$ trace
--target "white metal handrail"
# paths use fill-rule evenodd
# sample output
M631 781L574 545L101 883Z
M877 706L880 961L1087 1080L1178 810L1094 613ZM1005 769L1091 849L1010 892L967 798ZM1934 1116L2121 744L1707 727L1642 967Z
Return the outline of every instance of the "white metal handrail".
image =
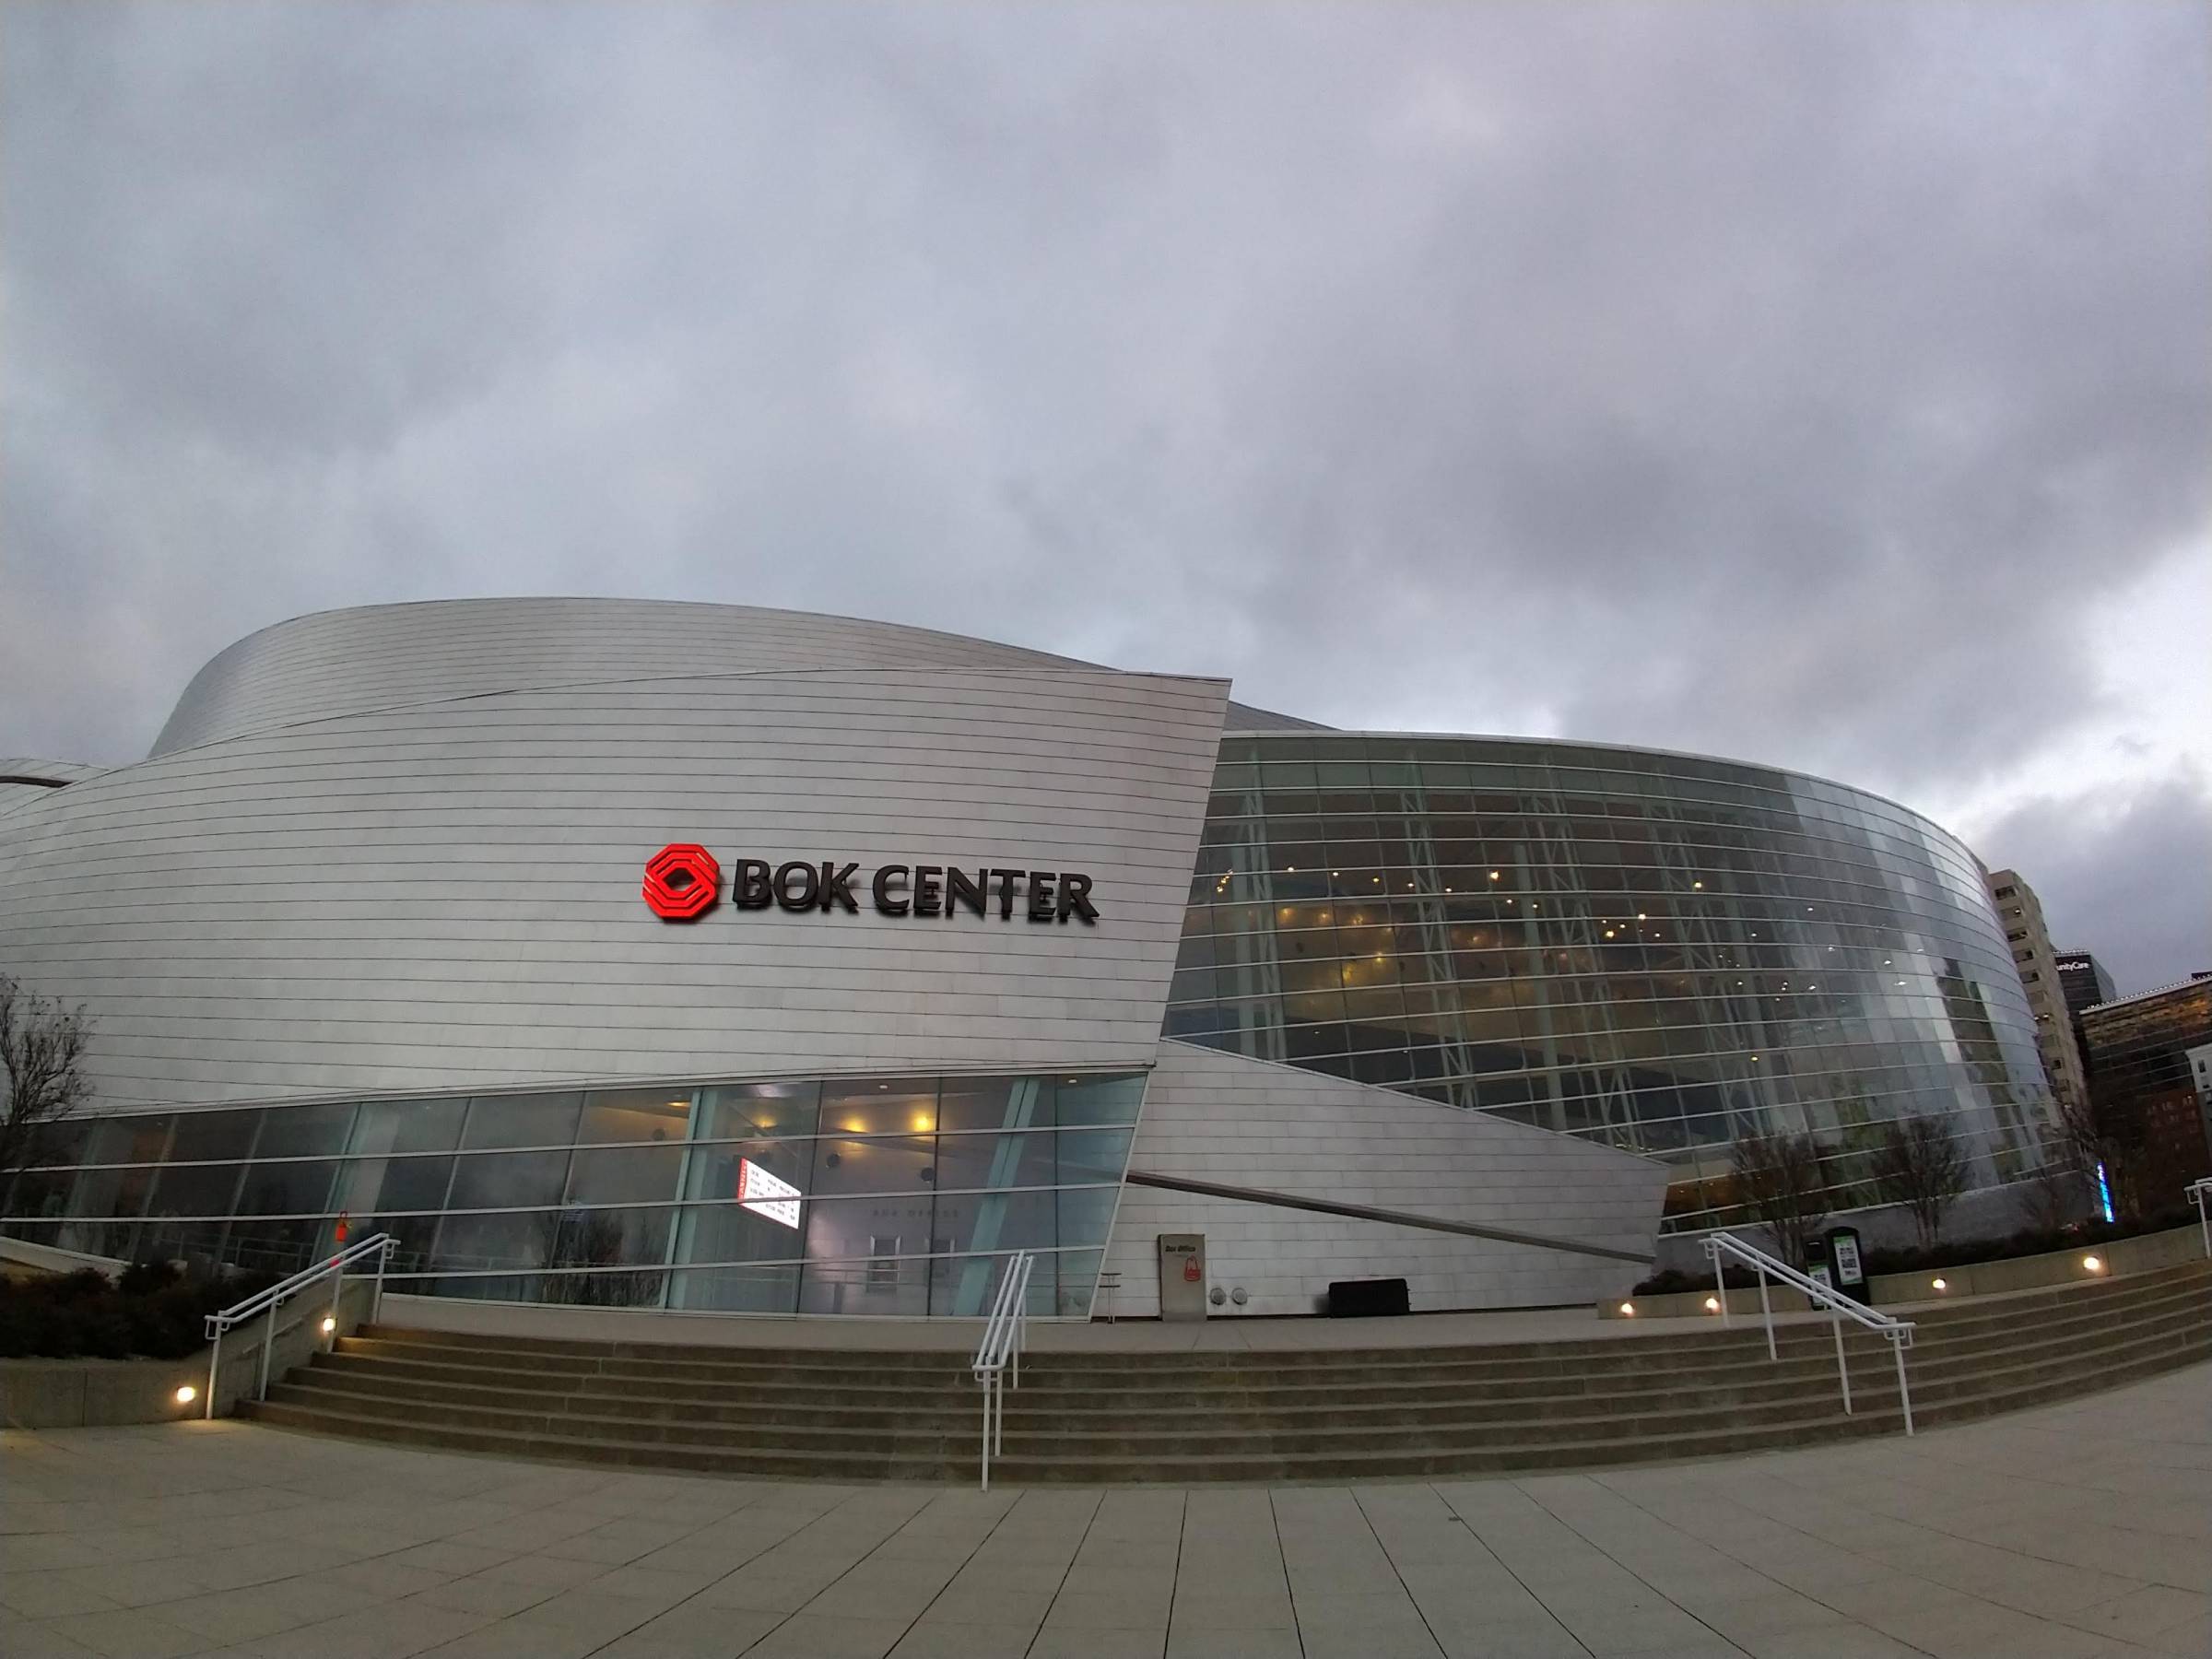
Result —
M263 1335L256 1399L266 1399L271 1354L275 1345L276 1311L286 1302L325 1277L335 1277L331 1297L332 1318L336 1317L344 1289L347 1267L374 1253L376 1267L370 1321L379 1314L386 1265L397 1241L391 1234L378 1233L270 1287L234 1306L206 1316L206 1333L212 1345L204 1417L214 1417L222 1338L231 1329L265 1313L268 1324Z
M1035 1261L1034 1253L1024 1250L1009 1258L973 1361L973 1377L983 1388L982 1489L988 1491L990 1459L994 1450L1002 1453L1006 1391L1019 1384L1019 1358L1026 1342L1026 1316L1028 1290Z
M2212 1176L2194 1182L2185 1191L2185 1195L2192 1200L2198 1211L2206 1251L2208 1257L2212 1257L2212 1212L2207 1206L2212 1204Z
M1891 1344L1898 1378L1904 1430L1909 1437L1914 1433L1903 1350L1913 1343L1914 1324L1882 1313L1727 1233L1718 1231L1705 1236L1702 1245L1713 1269L1718 1301L1724 1328L1730 1322L1723 1254L1732 1255L1758 1271L1761 1310L1771 1362L1779 1359L1767 1280L1771 1277L1799 1290L1830 1312L1842 1403L1846 1416L1854 1413L1841 1326L1845 1318L1883 1335Z

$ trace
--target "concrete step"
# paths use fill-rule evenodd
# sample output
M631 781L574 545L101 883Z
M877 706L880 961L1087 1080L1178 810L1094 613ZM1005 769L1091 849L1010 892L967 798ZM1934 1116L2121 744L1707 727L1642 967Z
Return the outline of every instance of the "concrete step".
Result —
M1212 1353L1031 1353L1008 1404L1005 1453L994 1474L1010 1483L1359 1479L1587 1467L1774 1448L1900 1427L1892 1350L1881 1336L1844 1325L1855 1412L1841 1411L1832 1325L1823 1320L1779 1327L1776 1361L1755 1321L1539 1344ZM972 1479L980 1445L981 1399L960 1354L561 1342L380 1327L342 1342L243 1410L272 1424L463 1450L781 1477L888 1480ZM1931 1425L2063 1398L2212 1357L2212 1269L2194 1267L1921 1311L1908 1362L1916 1422Z
M1800 1418L1814 1393L1833 1400L1840 1394L1832 1367L1816 1384L1796 1383L1770 1399L1744 1402L1692 1390L1647 1398L1628 1394L1583 1403L1584 1410L1543 1398L1409 1407L1211 1410L1201 1414L1057 1413L1030 1407L1018 1390L1006 1420L1008 1453L1050 1442L1093 1456L1127 1460L1243 1450L1279 1453L1387 1450L1415 1433L1423 1443L1441 1449L1542 1436L1556 1441L1675 1438L1732 1424L1754 1427ZM429 1398L418 1387L382 1388L311 1370L271 1391L284 1404L477 1429L577 1435L586 1439L836 1451L919 1450L978 1433L976 1395L962 1412L751 1416L741 1404L712 1411L609 1412L603 1402L572 1395L534 1398L524 1390L474 1390L469 1399ZM2182 1336L2161 1332L2084 1353L2044 1353L2008 1368L1915 1382L1914 1394L1925 1408L2014 1388L2092 1381L2109 1367L2175 1354L2212 1356L2212 1322ZM1895 1410L1895 1377L1892 1370L1854 1380L1854 1403L1861 1411Z
M1789 1423L1665 1436L1574 1441L1551 1440L1441 1448L1409 1440L1384 1453L1159 1456L1140 1460L1017 1453L1010 1432L1007 1455L993 1461L994 1479L1011 1485L1253 1482L1344 1484L1382 1479L1587 1469L1760 1452L1898 1430L1900 1419L1894 1409L1842 1414L1831 1401ZM274 1401L246 1406L247 1414L274 1425L461 1451L588 1464L680 1469L752 1477L881 1481L968 1482L976 1477L980 1430L936 1457L921 1452L792 1452L771 1447L738 1449L683 1442L609 1441L571 1435L456 1428L337 1413ZM1971 1396L1915 1416L1919 1428L1968 1420L2155 1375L2202 1357L2164 1352L2150 1359L2108 1367L2092 1385L2066 1382Z
M1016 1414L1108 1418L1199 1409L1248 1412L1396 1407L1414 1414L1534 1399L1549 1416L1617 1410L1620 1400L1648 1400L1678 1393L1747 1402L1786 1397L1834 1375L1833 1335L1816 1345L1791 1348L1779 1362L1766 1362L1762 1348L1724 1366L1684 1367L1673 1378L1594 1371L1531 1386L1526 1382L1458 1379L1373 1382L1262 1378L1213 1387L1090 1389L1051 1388L1050 1357L1033 1358L1011 1408ZM967 1416L974 1389L963 1371L922 1386L847 1381L794 1387L577 1375L527 1379L510 1369L418 1362L342 1352L318 1357L309 1376L351 1391L402 1391L422 1399L539 1408L551 1397L598 1414L793 1422L832 1412L855 1424L878 1417ZM2070 1358L2071 1345L2044 1343L2030 1333L1986 1353L1957 1354L1932 1341L1909 1350L1914 1375L1930 1384L1949 1375L1972 1375L2022 1357L2038 1361L2047 1349ZM2108 1322L2101 1332L2104 1346L2212 1327L2212 1299L2167 1309L2139 1307L2133 1318ZM1847 1327L1846 1350L1854 1379L1863 1386L1880 1386L1893 1368L1886 1341Z
M1025 1386L1009 1395L1009 1430L1046 1421L1101 1434L1198 1412L1210 1423L1276 1423L1288 1427L1340 1420L1410 1425L1505 1418L1556 1419L1653 1413L1667 1405L1749 1408L1791 1404L1836 1385L1832 1350L1813 1362L1754 1366L1729 1379L1690 1378L1681 1386L1655 1391L1630 1380L1591 1379L1575 1391L1533 1390L1510 1384L1381 1386L1372 1389L1287 1387L1196 1393L1171 1402L1104 1394L1045 1394ZM977 1410L973 1385L903 1397L896 1391L825 1390L818 1397L764 1396L739 1388L686 1399L584 1386L551 1391L489 1371L469 1381L394 1374L393 1368L325 1358L291 1379L296 1386L354 1396L375 1395L411 1401L427 1409L448 1406L540 1414L554 1409L579 1417L768 1428L813 1425L858 1429L965 1427ZM1971 1392L1987 1377L2040 1372L2070 1376L2093 1372L2105 1357L2179 1343L2193 1348L2212 1342L2212 1308L2194 1321L2138 1321L2113 1330L2093 1348L2024 1347L1988 1363L1942 1362L1913 1351L1908 1359L1915 1395L1933 1401ZM1860 1343L1848 1351L1853 1389L1867 1398L1888 1397L1894 1390L1894 1366L1885 1345Z
M1756 1331L1732 1337L1715 1332L1706 1342L1659 1365L1624 1350L1641 1340L1623 1338L1586 1354L1580 1368L1564 1371L1454 1365L1245 1369L1233 1372L1172 1367L1160 1376L1114 1373L1108 1386L1076 1356L1034 1354L1025 1361L1024 1394L1054 1409L1083 1410L1139 1402L1153 1409L1177 1409L1219 1399L1256 1406L1299 1398L1345 1400L1511 1397L1538 1382L1559 1397L1629 1390L1651 1394L1684 1385L1712 1391L1821 1374L1833 1369L1833 1334L1826 1324L1789 1334L1777 1369ZM516 1366L497 1351L388 1340L347 1342L317 1364L456 1385L500 1386L526 1375L533 1390L712 1403L735 1394L750 1403L960 1410L969 1384L960 1362L941 1360L936 1370L882 1380L865 1359L841 1367L815 1366L798 1380L773 1367L687 1365L668 1377L641 1360L613 1373L581 1366L540 1370ZM1954 1365L1995 1363L2026 1346L2066 1342L2096 1331L2109 1337L2212 1317L2212 1296L2182 1293L2037 1324L2018 1319L1964 1336L1924 1329L1912 1350L1916 1369L1930 1375ZM1843 1328L1854 1369L1888 1364L1884 1340L1846 1324Z

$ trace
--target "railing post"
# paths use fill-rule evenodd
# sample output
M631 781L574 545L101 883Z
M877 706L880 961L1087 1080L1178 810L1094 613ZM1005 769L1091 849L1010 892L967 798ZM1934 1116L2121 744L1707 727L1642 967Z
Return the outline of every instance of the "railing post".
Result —
M1713 1267L1716 1287L1715 1295L1718 1301L1724 1328L1731 1328L1731 1319L1724 1277L1724 1253L1720 1246L1708 1238L1708 1253Z
M1914 1433L1903 1354L1904 1345L1901 1334L1893 1332L1889 1335L1894 1353L1905 1432L1910 1437Z
M282 1300L274 1300L265 1313L265 1327L259 1362L259 1377L256 1396L258 1400L265 1401L270 1370L271 1359L276 1330L276 1316L282 1305Z
M1755 1264L1758 1269L1760 1301L1771 1363L1776 1361L1778 1358L1772 1316L1768 1290L1768 1280L1763 1263Z
M204 1420L212 1420L216 1401L217 1383L219 1373L219 1359L224 1326L218 1321L212 1344L208 1377L204 1402Z
M981 1489L987 1493L989 1483L989 1466L993 1440L992 1382L987 1374L984 1382L982 1408L983 1416Z
M376 1277L370 1317L368 1324L373 1327L381 1318L381 1302L386 1269L394 1241L388 1236L379 1253Z
M1831 1309L1831 1327L1833 1332L1843 1406L1846 1415L1853 1415L1853 1408L1843 1340L1841 1326L1842 1322L1840 1311Z
M331 1317L333 1324L331 1337L331 1346L334 1349L342 1322L342 1299L346 1277L343 1264L343 1255L336 1259L335 1274L331 1301Z

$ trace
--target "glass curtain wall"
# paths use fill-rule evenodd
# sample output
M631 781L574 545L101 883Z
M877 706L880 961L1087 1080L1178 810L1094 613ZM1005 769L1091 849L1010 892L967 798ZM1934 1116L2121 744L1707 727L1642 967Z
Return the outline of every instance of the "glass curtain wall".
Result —
M1478 739L1275 734L1224 740L1167 1016L1166 1035L1347 1077L1658 1156L1676 1165L1666 1223L1673 1230L1727 1222L1729 1144L1747 1128L1813 1134L1834 1208L1868 1201L1869 1156L1884 1124L1916 1112L1946 1115L1972 1152L1977 1185L2014 1180L2037 1165L2049 1108L2024 995L1972 854L1938 828L1877 797L1796 774L1647 751Z
M1017 1249L1044 1253L1031 1281L1031 1312L1069 1317L1087 1314L1142 1098L1141 1074L791 1080L204 1111L75 1121L60 1126L40 1164L13 1182L3 1206L7 1233L105 1257L184 1260L283 1273L331 1252L341 1216L356 1240L387 1230L400 1241L387 1283L400 1290L497 1300L774 1313L976 1316L986 1312L1001 1262Z

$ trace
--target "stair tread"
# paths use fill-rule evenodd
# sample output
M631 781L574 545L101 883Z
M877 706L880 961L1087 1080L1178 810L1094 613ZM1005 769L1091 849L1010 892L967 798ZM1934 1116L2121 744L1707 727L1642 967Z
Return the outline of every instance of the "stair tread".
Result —
M1897 1430L1900 1420L1890 1347L1878 1335L1845 1326L1855 1416L1840 1410L1831 1326L1823 1320L1779 1326L1774 1361L1756 1315L1666 1333L1505 1345L1231 1352L1030 1353L1006 1406L1006 1450L994 1472L1011 1482L1363 1479L1427 1473L1561 1470L1757 1450ZM576 1343L381 1326L345 1340L241 1409L275 1425L404 1442L579 1461L847 1480L970 1478L975 1466L979 1402L965 1353ZM2098 1389L2212 1355L2212 1266L2196 1265L1932 1309L1903 1310L1916 1326L1906 1364L1916 1421L1932 1426Z

